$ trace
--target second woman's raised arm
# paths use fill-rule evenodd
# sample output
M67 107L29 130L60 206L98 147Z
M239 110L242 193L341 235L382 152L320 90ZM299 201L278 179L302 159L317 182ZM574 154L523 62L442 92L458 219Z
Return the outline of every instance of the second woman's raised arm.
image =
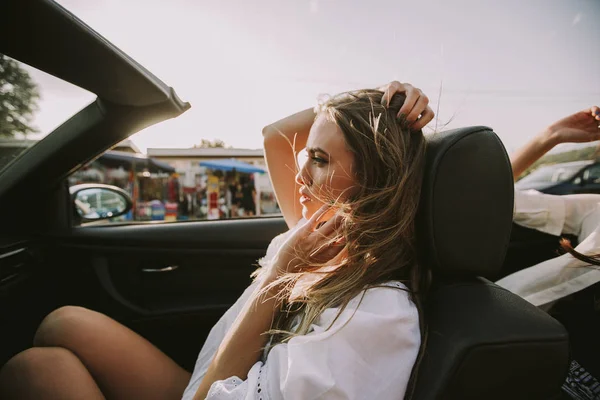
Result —
M536 161L558 144L571 142L574 143L582 143L600 140L600 110L597 105L566 117L552 124L537 135L511 157L511 163L513 171L513 176L516 181L520 175Z

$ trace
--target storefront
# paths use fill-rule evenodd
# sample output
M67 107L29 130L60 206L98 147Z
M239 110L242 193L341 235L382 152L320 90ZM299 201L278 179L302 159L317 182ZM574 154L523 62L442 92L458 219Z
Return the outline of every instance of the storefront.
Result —
M265 168L233 159L222 159L220 160L201 161L199 165L206 168L207 184L206 191L207 219L232 218L261 215L261 194L258 189L265 185L257 186L258 177L266 174Z

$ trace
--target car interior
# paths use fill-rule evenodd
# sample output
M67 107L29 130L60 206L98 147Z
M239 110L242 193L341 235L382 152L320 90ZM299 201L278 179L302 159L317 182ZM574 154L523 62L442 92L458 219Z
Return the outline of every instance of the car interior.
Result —
M0 225L0 365L31 345L37 327L46 314L63 305L76 305L102 312L141 334L187 370L192 370L198 353L210 329L250 283L250 275L273 237L288 229L282 217L167 223L114 223L106 225L81 224L65 177L140 129L180 115L190 107L173 90L62 7L50 0L7 0L2 7L8 23L0 24L0 52L96 94L98 98L0 172L0 207L7 212ZM413 375L413 399L558 399L569 366L569 338L564 326L544 312L491 282L503 276L556 255L556 239L513 226L513 180L509 159L499 137L489 128L478 126L443 132L428 139L427 163L418 221L418 238L421 261L432 266L434 285L425 311L429 322L422 358ZM40 32L16 37L13 33L20 24L35 25Z

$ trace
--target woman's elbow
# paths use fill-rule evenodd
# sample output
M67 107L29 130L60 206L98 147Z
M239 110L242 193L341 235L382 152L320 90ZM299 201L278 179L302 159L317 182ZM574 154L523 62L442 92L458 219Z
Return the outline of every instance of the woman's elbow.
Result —
M271 125L265 125L267 126L263 127L262 132L263 137L265 140L270 137L272 136L273 129Z
M272 126L269 125L264 128L262 132L263 136L263 147L266 151L268 149L279 148L283 142L281 139L283 138L278 133Z

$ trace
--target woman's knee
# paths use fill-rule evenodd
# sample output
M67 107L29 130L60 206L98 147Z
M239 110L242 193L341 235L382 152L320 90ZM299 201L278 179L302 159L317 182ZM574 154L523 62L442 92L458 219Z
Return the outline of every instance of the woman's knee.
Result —
M0 371L0 376L5 377L7 374L11 376L15 375L24 376L35 376L35 374L31 374L41 367L61 364L66 359L75 357L69 350L58 347L54 347L52 348L30 348L19 353L13 357L4 365Z
M0 394L5 395L20 390L29 383L38 381L47 375L48 371L59 368L66 363L77 361L76 356L66 349L60 348L30 348L12 357L0 370Z
M43 347L59 346L69 348L68 344L73 342L84 333L86 325L90 319L100 315L94 311L82 307L74 306L64 306L53 311L44 318L37 330L34 337L34 346Z
M36 399L45 398L76 399L80 398L93 399L103 399L103 396L90 374L77 356L67 349L59 347L36 347L23 351L12 358L0 369L0 399Z

